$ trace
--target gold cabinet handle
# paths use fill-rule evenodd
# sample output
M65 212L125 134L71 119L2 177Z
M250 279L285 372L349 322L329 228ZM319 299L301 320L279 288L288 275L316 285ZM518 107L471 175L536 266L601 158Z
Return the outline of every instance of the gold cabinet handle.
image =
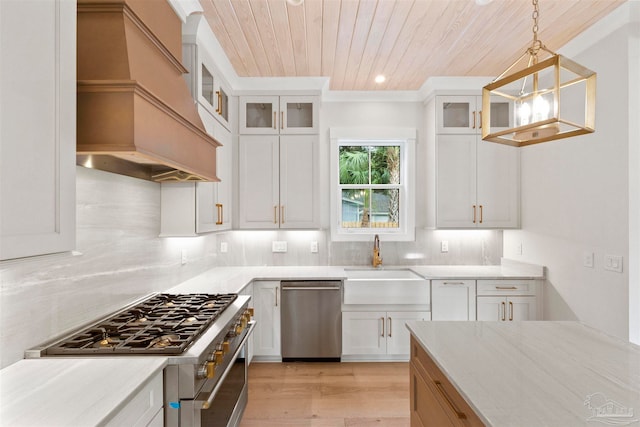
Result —
M282 111L281 114L281 129L284 129L284 111Z
M276 126L277 114L274 110L273 115L273 129L274 129L278 128Z
M216 91L218 106L215 111L217 112L215 113L221 114L222 112L222 107L221 105L222 99L220 91Z
M482 129L482 111L480 111L479 114L479 127L477 128Z
M509 320L512 321L513 321L513 304L510 300L509 302Z
M274 206L274 224L277 224L277 206Z
M285 222L285 208L282 204L281 209L281 214L280 221L281 219L281 224L284 224Z
M388 319L388 337L392 337L392 319L390 316Z
M479 205L480 213L480 218L479 223L483 223L483 205Z
M465 282L460 281L454 282L453 282L446 281L442 283L445 285L465 285Z
M275 307L278 307L278 292L279 288L277 287L273 288L275 289Z
M495 286L495 289L498 290L516 290L519 289L515 286Z
M474 111L472 112L473 116L473 124L472 128L475 129L476 127L476 112Z
M223 223L223 205L221 204L216 204L217 212L217 218L216 225L222 225Z
M476 205L473 205L473 222L475 225L476 221Z
M467 419L466 414L458 409L448 395L444 389L441 382L437 380L434 380L437 389L444 398L450 408L455 414L459 419Z
M505 318L506 315L505 310L506 312L505 301L501 302L501 320L503 321L507 320Z
M382 325L382 330L381 337L384 337L385 335L385 318L383 317L380 318Z

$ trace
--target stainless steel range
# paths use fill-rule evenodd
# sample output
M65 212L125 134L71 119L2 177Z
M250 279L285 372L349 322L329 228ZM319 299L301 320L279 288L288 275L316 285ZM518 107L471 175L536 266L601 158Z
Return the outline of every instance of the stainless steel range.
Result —
M254 310L247 307L250 297L233 294L156 294L82 328L76 332L26 352L26 358L67 356L80 357L120 356L139 357L146 355L167 356L168 364L164 371L164 405L165 427L233 426L238 425L247 401L247 377L246 342L255 325L251 318Z

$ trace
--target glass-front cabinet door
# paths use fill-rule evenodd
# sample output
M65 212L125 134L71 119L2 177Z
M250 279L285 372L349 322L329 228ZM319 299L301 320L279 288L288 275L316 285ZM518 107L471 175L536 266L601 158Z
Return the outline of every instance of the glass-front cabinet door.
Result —
M482 132L482 96L455 96L437 96L436 100L437 128L437 134L478 134ZM491 128L497 130L501 128L509 128L512 120L512 106L510 103L496 99L496 101L491 103Z
M240 134L316 134L319 130L318 124L319 116L317 96L244 96L240 97Z

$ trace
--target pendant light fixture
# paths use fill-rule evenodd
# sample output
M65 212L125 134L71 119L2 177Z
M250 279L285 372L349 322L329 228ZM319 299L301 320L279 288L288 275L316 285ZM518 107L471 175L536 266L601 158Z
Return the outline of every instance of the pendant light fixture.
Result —
M523 55L492 82L484 87L482 93L482 139L518 147L595 132L595 109L596 73L563 56L550 51L538 38L538 23L539 13L538 0L533 0L533 42ZM509 105L509 128L497 127L496 123L504 123L506 117L499 117L508 110L497 106Z

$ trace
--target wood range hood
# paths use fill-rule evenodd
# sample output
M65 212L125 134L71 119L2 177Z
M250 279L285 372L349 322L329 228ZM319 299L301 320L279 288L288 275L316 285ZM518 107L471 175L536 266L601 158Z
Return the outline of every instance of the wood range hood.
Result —
M167 1L131 0L77 0L77 164L155 181L219 181L216 175L216 148L222 145L207 133L200 118L193 98L183 77L187 71L182 64L182 23Z

